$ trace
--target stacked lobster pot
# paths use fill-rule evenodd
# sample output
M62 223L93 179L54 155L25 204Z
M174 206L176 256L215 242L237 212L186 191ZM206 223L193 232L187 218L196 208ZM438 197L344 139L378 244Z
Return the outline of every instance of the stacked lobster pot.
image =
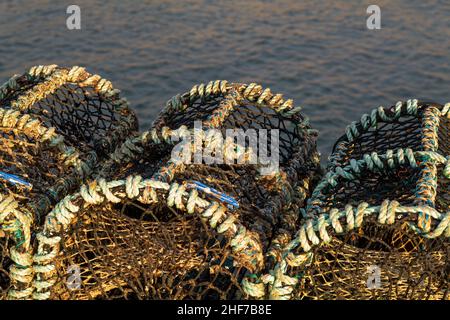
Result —
M220 80L194 86L191 91L170 98L149 131L137 133L137 118L111 83L78 67L62 68L53 65L34 67L23 75L13 77L0 88L0 299L372 299L448 299L449 283L450 189L450 106L410 100L388 108L379 107L347 127L346 133L336 143L323 176L316 146L316 133L293 102L257 84L230 83Z
M13 77L0 87L0 299L31 299L36 289L35 285L48 286L52 283L35 283L35 277L42 269L34 269L34 264L52 258L53 252L40 256L34 255L39 237L39 232L43 226L46 214L69 193L76 191L97 167L100 161L137 128L137 118L128 108L127 101L120 97L120 92L112 87L111 83L96 75L91 75L81 67L63 68L51 65L33 67L27 73ZM61 222L55 220L52 223L56 229Z
M236 84L223 81L213 81L205 85L196 85L190 91L170 99L150 130L129 139L112 153L109 160L96 172L97 178L62 200L47 217L42 231L37 236L39 245L34 260L36 273L34 298L69 299L234 299L251 297L245 285L245 279L264 272L282 258L282 249L291 241L298 224L298 212L310 194L310 185L319 171L319 156L316 150L316 135L293 102L256 84ZM258 142L258 151L254 148L253 138ZM247 136L238 140L243 130ZM260 159L267 150L266 161ZM69 280L67 270L73 271ZM38 259L47 256L52 259Z
M255 291L259 297L306 299L449 299L450 175L450 106L409 100L388 108L379 107L347 127L346 133L336 143L327 168L328 172L314 190L303 213L301 225L294 239L284 248L283 259L271 273L261 276Z

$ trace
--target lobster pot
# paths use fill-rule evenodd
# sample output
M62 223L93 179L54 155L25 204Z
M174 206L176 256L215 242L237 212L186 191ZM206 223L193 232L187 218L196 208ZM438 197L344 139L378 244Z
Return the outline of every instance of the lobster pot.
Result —
M15 110L0 109L0 207L2 214L0 220L1 226L0 245L2 249L2 262L1 295L3 299L9 290L13 297L24 298L28 295L28 291L20 289L26 287L31 279L31 271L27 272L26 277L19 274L26 273L25 268L18 266L28 266L32 248L31 232L37 227L41 218L57 199L65 195L64 193L74 188L77 182L81 182L79 177L85 175L96 161L96 155L88 153L84 154L80 153L78 149L64 145L63 137L57 134L55 128L48 128L38 120L34 119ZM17 281L9 281L9 270L14 274Z
M283 285L290 286L289 298L336 299L448 299L449 283L449 222L450 202L449 181L450 175L448 106L409 101L388 109L380 108L348 127L346 135L339 139L331 156L327 174L314 190L305 210L303 220L295 238L285 249L283 262L277 270L282 274L290 276L292 281Z
M32 266L33 236L41 226L45 216L58 201L68 194L77 190L85 179L90 177L110 148L119 143L136 127L134 117L123 102L118 104L119 99L118 92L113 90L109 82L97 76L91 76L81 68L64 69L53 66L32 68L27 74L13 77L0 88L0 242L1 252L0 279L0 299L8 298L31 298L33 274ZM102 81L104 87L99 87Z
M26 74L13 76L0 89L0 104L1 108L19 110L23 113L33 115L33 118L38 119L48 127L55 127L58 133L64 137L66 144L88 148L99 154L104 155L112 151L129 136L130 132L137 130L137 119L133 111L129 110L127 99L120 97L120 90L113 88L112 83L98 75L93 75L87 72L84 68L76 66L69 68L65 68L54 65L32 67Z
M158 122L168 114L163 112L153 129L130 139L113 153L109 162L105 164L99 178L61 201L47 217L43 232L38 235L39 249L35 256L35 268L43 271L37 273L33 297L37 299L224 299L237 299L250 297L241 285L244 277L264 270L272 261L280 246L291 238L297 227L297 212L310 192L310 185L319 166L319 159L315 146L315 136L306 122L298 123L298 113L261 112L259 118L265 129L274 129L273 121L283 121L288 129L284 129L294 142L285 146L286 158L280 157L279 170L264 173L264 164L247 161L240 163L209 163L204 157L198 164L192 155L191 162L175 160L174 155L186 150L197 151L199 146L187 136L195 134L194 118L188 106L177 111L193 121L174 125L175 119ZM218 104L215 109L218 115L231 114L244 130L255 123L246 120L247 113L238 116L241 105L233 105L232 111L227 104ZM182 95L188 104L197 104L199 118L207 114L208 105L218 98L198 97L198 89L192 89L193 97ZM223 143L248 160L252 149L233 140ZM264 91L260 86L257 92L253 91L252 102L255 108L276 110L270 102L257 100ZM220 120L210 114L201 128L215 128L220 132L229 115ZM200 147L205 149L218 141L217 135L200 134ZM233 91L234 100L243 93L232 86L223 86L223 91ZM211 154L216 157L222 149L217 148ZM295 110L291 105L284 112ZM49 251L55 253L53 257L48 256ZM56 227L53 221L61 221Z

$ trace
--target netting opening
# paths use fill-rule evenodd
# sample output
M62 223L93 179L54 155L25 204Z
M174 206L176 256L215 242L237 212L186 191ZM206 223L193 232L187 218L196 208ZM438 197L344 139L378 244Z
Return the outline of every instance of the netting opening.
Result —
M225 99L223 95L218 96L211 96L206 99L199 99L191 103L187 102L183 105L183 108L181 112L168 112L161 114L161 120L163 120L165 125L172 129L176 129L184 125L190 128L194 127L194 121L207 121L210 117L212 112L220 107L221 107L221 102Z
M384 123L378 124L376 129L369 130L353 141L345 143L346 155L340 162L343 165L348 165L350 159L360 158L364 155L374 152L381 154L385 154L387 150L394 150L398 148L410 148L419 149L421 148L420 135L420 128L421 124L417 118L410 117L405 123Z
M429 114L424 115L428 110L440 107L435 104L420 103L416 100L405 103L399 103L395 106L388 108L380 108L374 111L369 115L364 115L359 122L355 122L348 126L346 134L339 138L334 146L328 169L332 169L336 166L343 166L348 165L350 160L362 158L366 154L370 154L374 152L378 154L384 154L389 150L403 149L408 148L414 150L424 150L422 139L424 132L428 126L425 122Z
M340 179L334 187L329 188L325 191L327 196L321 199L322 203L320 208L326 211L330 208L343 208L346 204L357 205L362 201L364 201L371 205L377 205L387 198L392 199L396 199L404 205L413 204L415 197L416 186L421 172L421 168L413 168L406 166L401 166L395 170L389 169L373 171L367 170L357 175L351 180Z
M280 162L282 165L287 162L294 151L292 147L304 142L304 135L298 126L292 119L279 115L271 108L264 106L252 105L250 103L238 106L227 118L223 124L223 128L245 128L246 132L250 132L254 131L259 142L262 138L261 133L267 136L267 150L265 151L269 157L272 155L272 136L271 131L275 129L278 131L276 137L279 150ZM268 131L260 131L265 128Z
M51 95L31 106L30 111L34 114L38 115L42 118L46 119L46 124L57 128L70 142L75 144L81 141L88 143L92 147L94 147L94 143L105 136L110 130L118 125L118 120L114 110L114 105L101 97L90 87L81 88L75 84L65 84L59 88L56 92Z

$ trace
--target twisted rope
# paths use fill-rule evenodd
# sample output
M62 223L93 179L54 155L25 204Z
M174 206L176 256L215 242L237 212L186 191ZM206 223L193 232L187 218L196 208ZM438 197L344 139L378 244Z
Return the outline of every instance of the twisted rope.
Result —
M437 172L436 161L428 161L423 167L415 192L416 198L415 203L420 204L422 203L434 207L435 203L437 184L437 179L435 179ZM438 131L441 113L439 109L435 107L430 107L423 110L422 123L422 140L423 150L435 152L438 150ZM431 226L431 220L428 215L420 213L418 219L418 225L425 231L429 231Z
M21 299L29 297L31 293L30 285L33 279L32 257L31 234L32 214L23 208L19 210L19 204L11 194L7 196L0 194L0 224L5 232L11 234L13 239L17 246L10 248L10 257L14 264L10 268L10 277L12 285L8 292L8 297L12 299Z

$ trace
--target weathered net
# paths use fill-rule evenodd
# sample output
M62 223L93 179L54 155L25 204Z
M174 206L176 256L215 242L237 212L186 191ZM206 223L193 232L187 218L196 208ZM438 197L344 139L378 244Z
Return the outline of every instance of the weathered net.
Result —
M410 100L390 108L379 108L349 126L345 135L337 141L328 166L328 172L312 193L307 205L301 225L294 240L284 248L283 259L269 274L262 276L254 286L258 297L304 299L448 299L449 283L450 190L449 103L445 107L432 103L421 103L416 100Z
M32 284L33 279L32 254L34 249L35 235L41 226L43 218L56 204L68 194L77 190L85 179L89 177L102 159L117 145L121 144L137 127L135 114L128 109L126 100L120 98L119 91L113 88L111 83L78 67L67 69L52 65L35 67L23 75L15 76L0 87L0 252L0 299L8 298L30 298L33 291Z
M80 146L92 149L98 154L105 155L113 151L116 147L118 142L123 141L131 131L137 130L137 119L134 113L129 109L127 99L120 97L120 90L113 88L112 83L98 75L89 74L83 67L62 68L55 65L32 67L30 71L22 75L16 75L6 82L1 89L2 107L15 109L31 115L42 122L48 127L55 127L58 133L64 137L66 144Z
M297 226L297 213L310 191L310 184L320 164L315 144L315 134L293 103L255 84L229 84L224 81L214 81L206 85L195 86L191 91L170 100L150 131L130 139L115 151L99 173L98 179L82 187L80 191L65 198L47 217L43 231L38 236L39 248L35 256L36 282L35 299L69 299L234 299L250 297L243 279L265 270L284 243L288 242ZM204 120L200 128L233 129L279 129L279 149L270 149L275 142L269 132L268 149L280 155L279 171L274 170L265 175L261 173L266 166L261 163L242 163L206 164L204 159L199 163L175 162L172 152L177 148L176 136L183 141L182 150L196 150L199 146L185 138L195 132L194 120ZM223 144L230 148L213 148L212 155L217 155L221 149L249 160L252 148L230 139ZM201 129L201 148L211 147L220 141ZM201 183L210 189L209 193L200 187ZM211 196L211 187L218 192Z

